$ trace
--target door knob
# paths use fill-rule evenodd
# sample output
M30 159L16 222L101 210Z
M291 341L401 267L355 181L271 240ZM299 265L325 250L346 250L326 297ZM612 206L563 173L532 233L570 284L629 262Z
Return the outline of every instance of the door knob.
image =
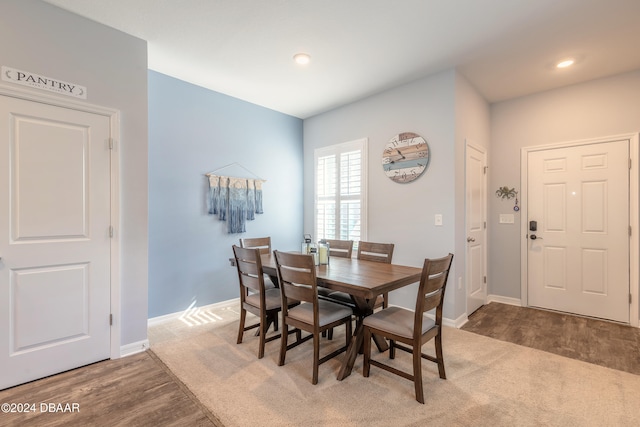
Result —
M475 238L471 237L468 237L467 240L467 242L475 242Z
M531 234L530 237L531 240L542 239L542 237L538 237L534 234Z

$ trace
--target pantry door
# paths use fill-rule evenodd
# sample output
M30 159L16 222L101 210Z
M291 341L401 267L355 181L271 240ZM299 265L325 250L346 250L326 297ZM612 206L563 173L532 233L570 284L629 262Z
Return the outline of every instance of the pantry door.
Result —
M111 353L110 328L111 263L110 256L111 177L110 164L110 120L108 116L7 96L0 97L0 390L15 385L109 358Z

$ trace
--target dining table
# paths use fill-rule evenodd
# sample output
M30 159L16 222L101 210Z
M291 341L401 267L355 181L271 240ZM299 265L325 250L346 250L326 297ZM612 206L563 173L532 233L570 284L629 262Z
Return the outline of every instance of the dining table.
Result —
M354 302L357 322L337 379L342 380L350 375L357 356L362 346L364 337L364 328L361 320L372 313L377 297L382 294L395 290L419 281L423 270L416 267L361 260L354 258L343 258L335 257L330 259L329 264L318 265L316 269L317 285L333 290L348 293ZM264 273L271 276L278 276L274 253L267 253L260 256ZM374 336L376 343L382 351L389 347L382 338Z

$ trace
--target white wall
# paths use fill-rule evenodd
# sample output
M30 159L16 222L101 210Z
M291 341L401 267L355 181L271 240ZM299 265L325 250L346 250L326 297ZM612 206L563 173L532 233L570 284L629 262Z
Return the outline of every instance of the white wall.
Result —
M447 71L385 92L314 117L304 120L304 229L306 233L313 233L313 160L315 148L365 137L369 139L368 240L395 243L394 263L421 267L425 257L438 257L454 251L455 217L455 99L456 72ZM406 131L418 133L426 139L430 148L430 163L424 174L412 183L400 184L390 181L383 172L381 158L384 146L394 135ZM415 304L416 285L391 292L390 303L413 308ZM445 317L456 317L455 294L447 292L445 303ZM434 226L434 214L443 214L443 227Z
M519 225L520 215L516 214L516 225L498 224L499 213L512 213L513 202L501 201L494 196L495 190L501 186L515 187L519 192L520 180L520 148L629 133L640 132L640 70L558 89L495 104L491 108L491 145L489 197L490 209L490 260L489 273L491 294L520 299L520 250L521 238Z
M81 85L87 88L87 103L121 110L121 134L119 140L121 179L121 229L117 231L121 245L121 318L114 321L121 326L121 345L143 341L147 336L147 149L147 46L146 42L37 0L3 0L0 9L0 64Z

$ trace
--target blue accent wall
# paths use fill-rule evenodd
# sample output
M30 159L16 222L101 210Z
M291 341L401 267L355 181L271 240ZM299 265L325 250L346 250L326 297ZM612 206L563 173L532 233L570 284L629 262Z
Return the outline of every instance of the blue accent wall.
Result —
M227 260L233 256L231 247L241 237L271 236L273 249L293 250L298 248L303 232L303 143L302 120L185 82L150 70L148 77L149 111L149 318L182 311L190 307L206 305L239 297L237 273ZM252 178L252 174L263 178L264 213L246 224L246 234L228 234L227 224L208 214L208 181L204 174L236 162L240 164L221 170L219 174Z

